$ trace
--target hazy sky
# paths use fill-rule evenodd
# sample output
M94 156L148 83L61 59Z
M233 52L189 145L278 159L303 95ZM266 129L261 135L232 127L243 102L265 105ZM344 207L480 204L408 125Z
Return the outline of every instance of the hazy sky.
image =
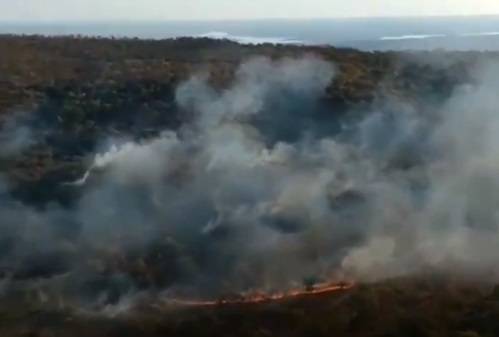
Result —
M0 20L104 20L117 19L140 20L151 20L166 19L171 20L224 19L281 18L349 17L382 16L435 15L499 14L499 0L0 0Z

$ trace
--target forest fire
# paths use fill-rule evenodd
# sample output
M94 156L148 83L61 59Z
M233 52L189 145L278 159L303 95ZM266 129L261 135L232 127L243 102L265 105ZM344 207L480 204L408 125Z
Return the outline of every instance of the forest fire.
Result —
M166 301L170 304L191 307L202 307L219 306L232 305L255 304L274 302L284 300L296 298L300 298L315 295L328 294L336 292L349 290L355 286L355 283L351 282L342 282L338 283L323 283L315 285L311 288L294 289L284 292L270 293L255 293L241 296L237 298L226 299L222 298L217 300L200 300L178 299L170 299Z

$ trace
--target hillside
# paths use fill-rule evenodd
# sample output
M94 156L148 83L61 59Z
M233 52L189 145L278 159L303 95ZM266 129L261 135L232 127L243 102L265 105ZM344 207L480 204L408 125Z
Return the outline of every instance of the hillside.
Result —
M426 52L412 54L382 53L366 53L353 50L324 47L263 46L245 46L230 42L205 39L151 40L123 40L73 37L0 36L0 114L4 116L19 112L43 133L36 145L31 147L28 154L3 166L20 186L14 187L21 198L37 203L43 203L53 199L68 199L63 191L46 191L46 184L74 179L82 174L85 154L91 153L105 136L121 136L144 137L156 134L166 128L177 128L187 116L180 115L174 99L176 86L193 74L202 72L211 74L210 81L220 87L227 85L241 62L257 56L280 58L312 54L317 55L333 63L339 70L339 74L327 90L326 99L333 113L370 109L384 104L386 100L398 98L422 107L428 98L439 102L450 96L454 87L471 80L469 74L477 60L496 58L495 54L435 52L427 62Z
M499 61L499 53L461 52L362 52L351 49L267 45L251 46L207 39L148 40L0 35L0 268L0 337L209 336L415 336L485 337L498 335L499 308L495 209L499 202L496 159L496 85L493 66ZM327 293L314 292L318 284L353 282L354 286ZM276 300L251 303L245 299L252 294ZM276 296L282 292L292 293L298 289L307 296ZM215 305L184 305L190 301Z

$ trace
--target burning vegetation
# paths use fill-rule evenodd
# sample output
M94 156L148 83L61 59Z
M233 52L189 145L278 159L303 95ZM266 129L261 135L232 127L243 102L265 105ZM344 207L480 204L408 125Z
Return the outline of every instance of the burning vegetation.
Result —
M83 336L122 336L125 330L135 336L204 336L219 335L264 336L396 336L467 336L494 331L486 317L495 313L493 284L498 280L498 164L497 55L441 54L437 53L377 54L312 47L240 46L229 42L204 40L144 41L23 37L0 37L6 53L0 61L5 73L6 99L0 101L4 118L0 130L0 271L0 336L64 336L70 329ZM39 63L10 68L14 51L38 53L46 48L50 65L59 57L61 66L45 76ZM96 47L94 63L86 64L74 50ZM413 312L420 316L421 327L414 327ZM231 331L235 324L247 324L242 331ZM65 46L52 55L50 45ZM19 332L17 324L25 322L28 330ZM136 59L146 45L147 57ZM437 317L449 324L439 327ZM401 303L414 307L404 312ZM90 326L105 327L98 333Z
M285 292L267 293L254 292L245 294L237 295L232 298L222 298L214 300L202 300L174 299L166 300L166 303L176 305L194 307L207 307L214 306L237 305L246 305L266 303L291 300L297 298L302 298L317 295L327 295L333 293L350 289L354 287L354 283L342 282L337 283L331 283L315 284L302 289L293 289Z

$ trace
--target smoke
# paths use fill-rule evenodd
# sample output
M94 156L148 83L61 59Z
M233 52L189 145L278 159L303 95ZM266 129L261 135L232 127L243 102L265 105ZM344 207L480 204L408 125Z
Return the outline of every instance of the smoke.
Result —
M386 174L384 178L390 193L399 193L397 199L381 205L385 211L401 214L397 222L392 223L392 217L381 216L380 225L370 236L367 244L352 250L343 262L343 267L369 278L378 278L416 271L426 267L462 275L486 275L492 279L497 279L498 214L496 210L499 201L498 186L498 121L496 91L499 83L492 74L497 74L497 65L488 63L476 72L475 85L465 85L456 89L453 95L440 110L435 113L433 125L423 127L429 130L425 137L415 137L408 143L421 148L415 154L423 157L421 163L411 166L410 170L399 171L395 177ZM416 127L425 116L418 116L416 120L409 118L410 124ZM416 181L420 182L416 190L410 186ZM380 200L386 200L387 191L383 191ZM375 212L374 222L382 212Z
M2 119L0 129L0 146L1 150L0 155L0 160L4 160L12 157L27 149L37 141L33 130L29 127L27 115L25 114L18 113L16 114L10 115Z
M2 294L18 287L43 289L44 298L57 298L97 307L109 312L120 312L131 304L130 299L148 292L172 296L213 297L259 289L269 291L300 286L309 279L323 280L349 278L372 280L423 271L429 268L468 275L497 271L499 234L498 228L499 184L499 120L495 93L499 83L491 74L498 73L491 65L476 73L476 84L460 87L442 107L426 107L425 114L402 100L388 102L356 119L344 119L324 94L337 72L329 62L311 57L273 61L262 57L242 64L230 86L224 89L211 88L208 77L195 76L177 89L176 99L181 111L191 120L177 130L165 130L158 138L140 141L112 141L108 151L97 154L85 176L67 188L81 189L81 196L71 209L53 205L42 211L33 209L15 200L2 188L0 218L2 237L0 267L3 271Z
M188 288L189 292L212 293L243 290L250 287L288 287L290 281L299 281L314 273L316 261L308 261L309 241L314 240L307 232L315 220L320 226L328 212L322 184L327 184L332 173L323 167L330 159L322 153L327 145L320 140L301 141L310 130L303 125L287 126L286 136L294 139L295 143L277 141L273 129L264 134L258 127L263 123L286 124L289 116L280 116L279 112L288 112L293 105L317 101L334 75L334 69L326 62L310 58L296 61L286 60L274 63L266 59L256 59L241 66L231 88L216 93L203 79L193 78L178 89L177 100L185 111L195 116L193 122L177 132L167 131L160 138L142 143L126 143L96 157L93 167L102 169L98 184L89 187L78 208L84 223L83 234L89 240L107 237L105 244L117 235L131 236L131 240L121 237L118 244L147 245L153 237L165 236L165 246L171 245L173 266L167 264L181 281L172 288ZM298 118L313 119L314 111L295 111ZM278 262L284 257L290 258L289 264ZM273 114L265 117L268 122L258 117L262 114Z

